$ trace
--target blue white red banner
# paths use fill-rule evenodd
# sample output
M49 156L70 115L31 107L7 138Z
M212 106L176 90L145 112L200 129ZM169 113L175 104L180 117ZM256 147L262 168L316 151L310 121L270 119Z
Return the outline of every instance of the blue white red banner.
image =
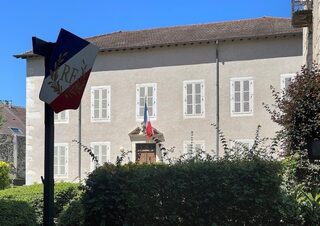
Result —
M91 71L96 57L99 51L99 48L91 43L61 28L57 41L55 45L48 64L44 81L43 82L40 93L40 99L49 104L56 113L68 109L76 109L79 107L84 90Z

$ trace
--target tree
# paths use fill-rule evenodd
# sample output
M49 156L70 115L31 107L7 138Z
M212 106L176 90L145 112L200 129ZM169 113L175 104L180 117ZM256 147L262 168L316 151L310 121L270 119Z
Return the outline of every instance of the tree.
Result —
M320 165L317 161L313 163L309 162L307 149L309 143L320 138L320 70L318 64L313 64L310 70L305 66L302 67L300 72L298 72L294 80L285 91L277 92L274 87L271 87L272 93L276 103L271 107L268 105L264 105L266 109L271 115L272 120L282 126L282 130L278 132L279 138L282 141L283 147L287 156L294 156L297 161L295 176L298 183L302 183L309 188L320 186Z

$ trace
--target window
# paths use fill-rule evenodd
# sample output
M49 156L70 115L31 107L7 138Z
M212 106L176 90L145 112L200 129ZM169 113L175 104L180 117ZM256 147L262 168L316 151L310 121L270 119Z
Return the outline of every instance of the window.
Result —
M204 80L193 80L189 81L184 81L183 84L183 93L184 103L183 108L184 114L184 118L190 118L205 117L205 91Z
M231 116L249 116L253 115L253 79L251 78L246 77L244 78L232 78L230 81L231 111Z
M111 118L110 114L111 102L110 103L111 97L111 87L109 86L98 86L94 87L91 87L91 121L96 122L110 122Z
M231 148L239 149L246 148L249 150L251 149L254 143L255 142L251 139L234 139L236 140L232 140L230 144Z
M203 152L205 151L205 142L201 140L194 140L191 144L191 142L189 139L188 141L184 141L183 146L183 150L184 154L188 154L192 156L193 156L198 152L200 151Z
M289 74L281 74L281 90L284 90L282 91L286 90L291 83L292 82L293 82L296 75L297 74L291 73Z
M57 113L54 113L54 122L57 123L68 123L69 121L69 111L67 110Z
M57 177L67 177L68 171L67 173L68 165L68 144L55 144L54 151L54 176Z
M157 100L157 84L155 83L152 83L148 84L137 84L136 87L136 120L138 121L143 120L144 116L144 113L145 101L147 104L149 116L151 120L155 120L156 118L157 110L156 106Z
M18 135L22 135L23 134L21 130L21 129L13 127L10 127L11 131L15 134Z
M92 144L91 142L91 147L94 154L98 161L99 165L103 165L106 162L110 162L110 142L93 142ZM90 161L92 162L91 167L92 171L96 166L96 165L94 161Z

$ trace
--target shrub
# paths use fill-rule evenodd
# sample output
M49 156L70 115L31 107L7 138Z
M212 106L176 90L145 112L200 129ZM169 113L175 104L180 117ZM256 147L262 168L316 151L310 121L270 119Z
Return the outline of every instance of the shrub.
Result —
M32 226L37 225L36 221L36 217L35 213L33 209L27 202L12 200L0 199L0 225L9 226L18 226L16 225L25 226Z
M34 210L36 214L38 224L41 224L43 219L43 184L33 184L35 185L17 187L13 188L7 189L0 191L0 199L14 200L27 202ZM54 200L54 212L55 210L54 217L56 218L67 204L75 197L80 193L78 188L79 184L69 183L55 183Z
M7 188L10 184L9 171L10 173L10 167L8 163L0 161L0 190L3 189Z
M282 217L278 211L283 199L280 189L281 180L280 175L281 165L277 162L255 159L250 161L244 160L228 161L224 160L203 162L183 163L172 165L164 165L160 164L148 165L129 164L122 166L116 166L108 164L96 169L87 179L83 200L85 225L177 225L279 225Z
M59 216L57 225L60 226L73 226L77 225L78 226L82 226L84 223L84 213L83 206L81 202L78 197L78 199L73 200L71 203L66 206Z

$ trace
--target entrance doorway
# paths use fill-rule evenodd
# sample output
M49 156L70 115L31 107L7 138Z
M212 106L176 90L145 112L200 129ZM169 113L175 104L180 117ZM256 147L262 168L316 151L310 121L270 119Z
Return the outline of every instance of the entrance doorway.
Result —
M139 163L145 163L149 164L157 162L156 161L156 144L154 143L137 143L136 146L136 162Z

